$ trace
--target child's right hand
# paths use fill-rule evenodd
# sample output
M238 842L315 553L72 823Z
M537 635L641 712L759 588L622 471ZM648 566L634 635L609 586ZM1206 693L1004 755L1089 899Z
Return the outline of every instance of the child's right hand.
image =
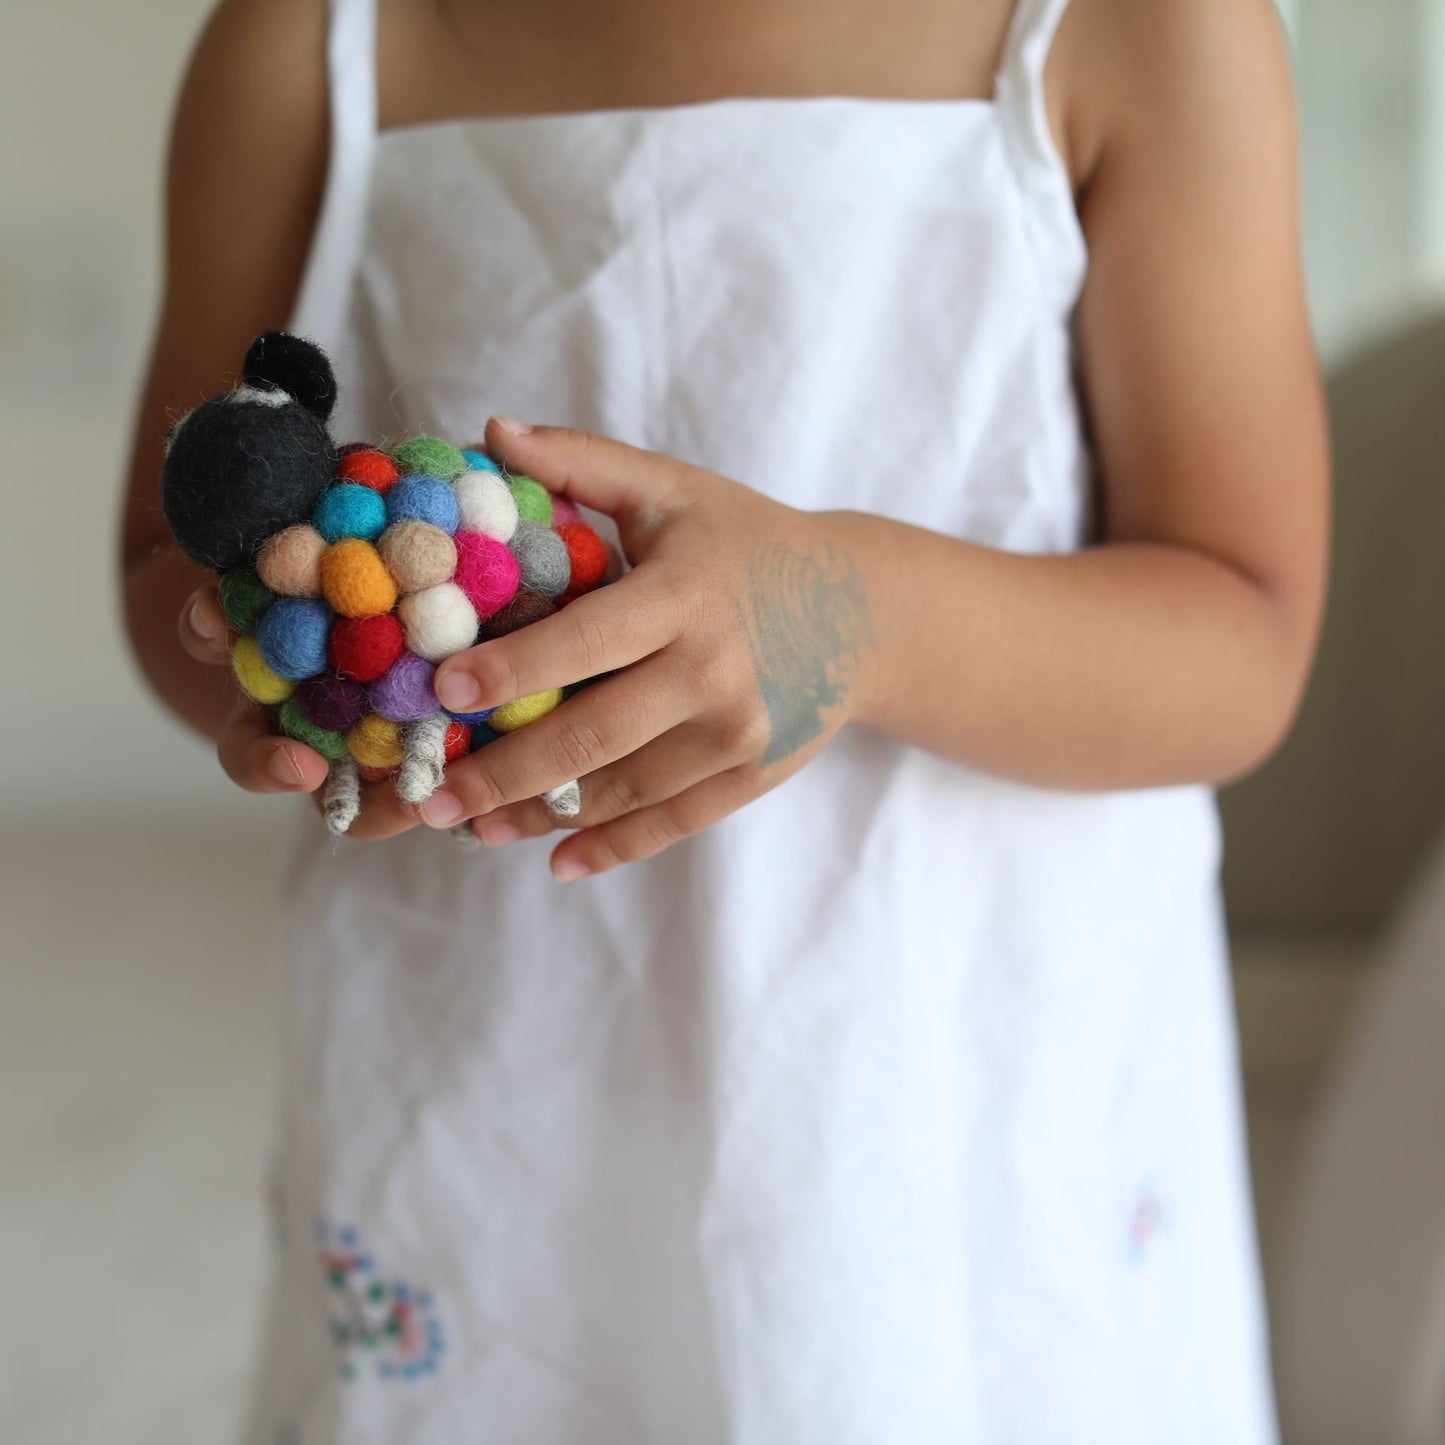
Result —
M254 793L311 793L319 805L329 765L314 749L274 733L270 711L242 695L218 734L217 755L224 772L240 787ZM193 592L182 608L177 627L182 647L190 657L203 664L230 668L231 635L214 586ZM415 810L400 802L390 781L362 784L362 809L346 836L362 840L383 840L420 825Z

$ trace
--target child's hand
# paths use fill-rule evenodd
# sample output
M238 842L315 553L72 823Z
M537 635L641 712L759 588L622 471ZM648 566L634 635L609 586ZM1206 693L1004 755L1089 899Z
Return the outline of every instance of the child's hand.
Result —
M591 434L551 427L530 429L494 418L488 425L487 448L511 469L615 518L632 571L616 583L584 596L547 619L449 658L437 671L437 696L454 711L474 711L620 669L541 719L450 765L444 787L420 811L433 828L480 817L473 831L490 844L544 832L556 825L536 796L572 778L581 778L580 832L553 851L553 870L563 881L645 858L711 825L787 778L818 752L849 717L853 686L872 634L868 597L850 554L833 540L827 515L801 512L707 470Z
M217 756L228 777L246 791L260 793L311 793L319 804L329 765L318 752L297 741L276 735L270 710L242 696L226 721L217 740ZM229 668L231 636L214 586L196 590L183 607L178 622L179 637L186 654L204 664ZM414 809L400 802L390 781L362 785L362 810L346 836L364 840L379 840L413 829L418 822Z

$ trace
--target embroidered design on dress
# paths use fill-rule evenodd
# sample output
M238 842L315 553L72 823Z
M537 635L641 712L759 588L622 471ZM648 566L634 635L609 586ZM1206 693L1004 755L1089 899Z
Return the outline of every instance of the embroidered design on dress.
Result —
M1167 1199L1155 1184L1147 1182L1139 1191L1129 1219L1127 1247L1128 1260L1131 1265L1139 1266L1147 1261L1160 1237L1168 1231L1171 1217Z
M380 1378L412 1380L432 1375L439 1366L446 1344L442 1327L434 1311L431 1293L403 1279L387 1279L379 1273L374 1257L364 1250L358 1231L350 1227L334 1228L323 1223L318 1228L318 1263L326 1279L330 1333L337 1352L339 1372L343 1380L352 1381L368 1370Z

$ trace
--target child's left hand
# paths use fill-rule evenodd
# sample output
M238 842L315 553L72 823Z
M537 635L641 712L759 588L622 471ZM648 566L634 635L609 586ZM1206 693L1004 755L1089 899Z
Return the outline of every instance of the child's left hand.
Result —
M564 882L650 856L718 821L795 773L849 720L872 632L869 603L859 571L825 515L799 511L707 470L593 434L491 419L486 446L512 470L614 518L632 570L617 582L579 598L552 617L449 658L438 670L436 688L444 707L472 712L605 673L615 673L569 699L553 713L450 765L443 789L421 808L423 821L439 829L470 818L479 837L493 845L543 833L558 825L536 796L575 777L581 779L582 813L566 825L582 830L553 851L552 870Z

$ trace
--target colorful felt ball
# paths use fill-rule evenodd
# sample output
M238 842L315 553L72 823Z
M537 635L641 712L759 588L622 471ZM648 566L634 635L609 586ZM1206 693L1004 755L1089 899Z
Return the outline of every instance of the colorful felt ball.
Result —
M533 478L523 473L507 477L506 482L517 504L520 520L550 527L553 519L552 497L543 486Z
M342 617L357 618L389 613L397 602L397 587L377 548L361 538L345 538L328 547L321 559L320 572L322 589L329 605Z
M548 714L561 704L563 697L562 689L557 688L516 699L494 710L488 725L498 732L510 732L534 722Z
M387 519L392 524L406 519L426 522L450 534L457 529L460 514L457 498L450 484L438 476L420 474L404 476L387 494L385 501Z
M233 631L240 633L252 633L260 616L276 597L251 568L239 568L227 572L221 579L219 586L219 602L228 624Z
M361 683L342 677L333 671L299 684L295 695L297 704L306 717L318 727L333 732L344 732L361 719L367 711L367 690Z
M489 743L494 741L504 735L487 723L483 723L472 726L471 731L471 751L475 752Z
M455 582L446 582L406 595L398 605L397 614L405 633L408 647L421 657L435 661L474 645L477 635L478 615L466 594Z
M377 715L398 722L413 722L432 716L440 709L433 687L435 664L412 653L405 653L386 673L371 684L368 693L370 706Z
M406 441L393 448L391 455L404 474L424 473L449 480L467 469L467 462L460 449L446 440L431 436L420 436Z
M486 618L502 608L515 596L522 579L519 563L508 546L483 533L463 530L456 533L457 563L454 580L468 598L479 618Z
M445 709L450 717L460 723L470 726L474 726L482 722L489 720L494 709L489 708L473 712L460 712L449 709Z
M509 542L519 522L517 503L510 490L500 476L486 471L472 470L457 478L452 487L458 503L461 528L490 536L503 543Z
M602 538L589 526L581 522L562 522L556 528L556 534L564 543L570 559L570 578L567 591L574 594L587 592L601 585L606 575L609 562L607 547Z
M383 452L369 447L360 447L341 456L337 469L338 480L356 483L383 494L395 483L400 474L397 464Z
M305 522L282 529L269 537L258 550L255 567L260 580L274 593L287 596L312 597L321 594L320 561L327 544L318 530Z
M462 455L469 469L497 473L501 472L497 462L488 455L480 442L471 447L462 449Z
M358 775L363 781L372 783L384 781L395 775L398 769L395 765L388 767L378 767L358 762L357 767ZM348 746L350 746L350 740L348 736Z
M402 725L373 713L369 713L351 728L346 735L349 750L357 764L378 769L392 769L401 764L403 758Z
M372 681L386 671L405 651L405 636L400 621L390 613L358 619L338 618L332 627L328 647L328 655L332 666L341 676L365 683Z
M347 740L343 734L319 726L308 717L296 697L292 696L283 702L279 710L278 721L282 733L312 748L331 762L347 755L349 751Z
M566 523L580 523L584 521L583 515L578 505L565 495L552 494L551 498L553 511L552 524L556 527Z
M471 727L458 721L454 721L448 727L443 740L444 756L447 761L451 761L467 754L471 746Z
M520 522L508 546L516 558L520 567L522 583L545 596L557 597L567 590L570 577L570 558L565 541L551 528L528 522Z
M255 636L243 635L236 640L231 652L231 663L234 674L243 691L254 700L268 706L280 704L294 692L295 684L275 673L265 662Z
M514 597L506 606L482 621L479 631L479 641L490 640L509 634L553 614L557 610L552 601L530 588L524 586L519 589Z
M387 522L387 503L378 493L367 486L351 482L342 482L328 488L321 496L313 517L314 526L329 543L348 538L376 539L380 534Z
M328 639L333 616L330 608L319 599L282 597L278 599L258 620L256 636L261 655L269 668L281 678L297 681L320 674L326 668Z
M457 555L455 544L448 533L430 523L416 520L404 520L391 524L380 538L377 549L399 592L412 592L450 580L455 572Z

